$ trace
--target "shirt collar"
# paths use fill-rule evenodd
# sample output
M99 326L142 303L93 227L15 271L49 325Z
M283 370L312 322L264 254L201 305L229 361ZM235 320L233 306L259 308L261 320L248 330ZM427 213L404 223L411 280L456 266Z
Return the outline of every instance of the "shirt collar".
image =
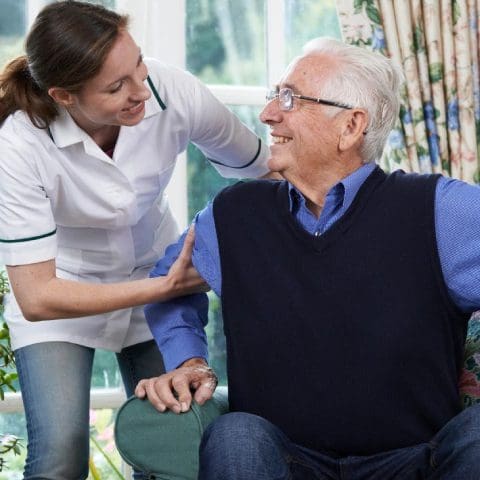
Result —
M144 118L147 118L157 114L163 111L164 109L160 105L160 100L163 103L162 99L158 100L156 97L157 93L152 91L151 92L151 97L146 101L145 106L145 114ZM163 104L165 107L166 110L166 108L165 104Z
M373 161L363 165L352 173L338 182L327 192L327 196L336 196L342 204L342 210L344 211L349 208L360 188L373 170L375 169L376 165ZM305 202L305 198L301 192L293 185L289 183L290 205L290 210L292 213L298 204L298 202L303 203Z
M77 125L66 109L58 106L59 114L54 121L50 124L49 129L54 142L58 148L63 148L78 143L84 142L89 138L88 134Z
M54 121L50 124L49 129L54 142L58 148L63 148L78 143L89 141L90 137L86 132L77 125L66 109L58 106L59 114ZM151 96L145 103L145 114L144 118L147 118L157 114L163 111L153 92Z

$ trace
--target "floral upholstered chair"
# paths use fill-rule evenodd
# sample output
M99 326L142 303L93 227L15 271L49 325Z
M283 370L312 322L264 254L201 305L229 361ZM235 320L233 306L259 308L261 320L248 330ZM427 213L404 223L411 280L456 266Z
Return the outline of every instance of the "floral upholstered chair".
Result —
M464 408L480 402L480 312L476 312L472 317L470 321L465 349L465 362L459 385L461 396Z

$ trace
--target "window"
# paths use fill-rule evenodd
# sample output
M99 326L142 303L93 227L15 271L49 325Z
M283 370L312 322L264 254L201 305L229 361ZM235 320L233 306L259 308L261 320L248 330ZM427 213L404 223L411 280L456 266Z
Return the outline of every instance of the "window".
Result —
M334 0L288 0L280 1L246 0L242 2L231 0L186 0L186 68L210 85L214 93L226 103L248 125L253 128L266 142L268 129L259 122L258 115L264 103L265 89L277 82L289 61L300 54L302 46L310 39L322 35L340 38L340 31L335 8ZM187 153L188 217L189 221L222 188L236 181L221 178L195 147L190 146ZM207 328L209 339L210 363L218 374L220 383L226 384L225 349L220 304L215 295L210 295L209 324Z
M189 70L209 85L213 93L225 103L267 142L267 129L257 119L264 102L266 89L278 80L289 60L300 53L301 46L308 40L321 34L339 38L340 32L335 9L335 0L163 0L111 0L91 1L131 14L131 31L145 54ZM196 149L191 145L185 154L180 156L174 177L168 188L172 208L181 228L185 227L196 212L222 188L232 182L221 178ZM22 53L24 33L39 10L48 0L0 0L0 62L4 64L6 60ZM116 408L124 399L113 353L98 351L96 355L92 385L92 403L95 408ZM221 382L225 382L225 346L218 298L212 296L208 331L212 364L219 374ZM23 415L19 413L5 413L0 416L0 431L12 433L26 438ZM20 478L24 460L10 457L8 470L0 474L0 480ZM22 409L18 395L9 395L6 402L0 402L0 412L17 412ZM111 413L99 411L97 417L99 428L108 429L111 424ZM105 470L101 478L113 478Z

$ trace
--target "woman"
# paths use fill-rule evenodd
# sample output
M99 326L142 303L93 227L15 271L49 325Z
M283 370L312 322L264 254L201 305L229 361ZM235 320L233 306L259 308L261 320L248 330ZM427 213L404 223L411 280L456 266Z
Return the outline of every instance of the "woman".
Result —
M25 478L86 478L88 471L88 420L89 392L94 348L115 350L128 396L141 378L160 375L164 367L143 315L142 304L204 289L204 284L191 270L188 248L166 278L146 279L148 271L167 245L177 238L177 230L164 194L178 155L192 140L225 176L258 176L266 173L266 151L257 138L192 76L154 60L145 61L127 29L127 18L97 5L74 1L58 1L41 10L26 39L26 55L12 61L0 77L0 262L6 265L14 295L7 299L5 315L9 323L26 413L29 439Z

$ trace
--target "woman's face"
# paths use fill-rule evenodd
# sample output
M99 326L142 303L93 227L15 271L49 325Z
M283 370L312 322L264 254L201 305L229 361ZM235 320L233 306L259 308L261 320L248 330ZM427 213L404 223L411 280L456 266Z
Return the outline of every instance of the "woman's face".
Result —
M147 77L147 67L143 62L139 47L135 43L133 39L127 31L121 30L99 73L87 82L79 93L70 95L71 100L67 108L77 124L87 132L91 134L107 126L132 126L137 124L143 119L145 112L145 102L152 95L144 83Z

